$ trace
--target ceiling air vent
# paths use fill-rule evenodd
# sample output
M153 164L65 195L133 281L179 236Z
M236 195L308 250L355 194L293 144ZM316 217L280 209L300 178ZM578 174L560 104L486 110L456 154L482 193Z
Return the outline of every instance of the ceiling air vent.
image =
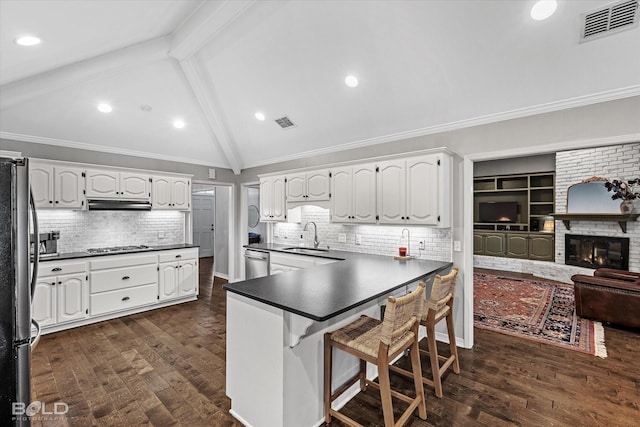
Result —
M639 2L636 0L626 0L610 4L601 8L589 12L583 15L583 25L581 31L580 41L583 42L633 28L638 26L639 8Z
M281 128L285 129L295 127L297 126L286 116L280 118L275 120L275 121Z

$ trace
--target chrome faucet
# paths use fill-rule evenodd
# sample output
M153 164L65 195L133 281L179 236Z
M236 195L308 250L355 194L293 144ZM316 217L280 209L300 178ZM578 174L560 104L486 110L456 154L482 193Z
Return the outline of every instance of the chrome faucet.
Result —
M314 248L318 248L319 244L319 242L317 232L317 225L314 223L316 222L307 222L304 227L303 230L303 231L307 231L308 229L308 225L311 224L314 226Z
M405 228L402 231L401 238L404 238L405 230L407 233L407 249L406 256L411 256L410 245L410 233L409 229Z

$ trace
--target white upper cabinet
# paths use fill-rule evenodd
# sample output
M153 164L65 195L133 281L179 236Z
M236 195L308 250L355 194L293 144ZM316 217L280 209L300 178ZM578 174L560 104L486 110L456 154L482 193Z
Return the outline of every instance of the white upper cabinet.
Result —
M30 181L35 203L37 208L57 208L78 209L84 207L84 197L83 193L85 188L84 182L83 169L35 162L30 162Z
M261 221L285 221L286 217L285 190L285 180L284 176L275 176L271 177L263 178L260 181L260 215Z
M152 205L153 209L162 209L189 210L191 202L190 179L179 177L157 176L153 176Z
M382 224L408 224L450 227L451 181L451 157L445 154L440 153L405 159L388 161L379 163L377 196L379 221Z
M88 169L86 173L86 198L107 198L111 199L116 198L142 200L150 200L150 176L138 173L122 172L107 170Z
M405 217L406 205L405 201L406 195L406 160L392 160L390 161L382 162L378 164L377 188L377 210L380 223L389 224L402 224L406 223Z
M287 202L318 201L326 201L330 200L330 174L328 169L323 170L312 171L304 173L293 174L287 175L286 183L287 185Z
M332 222L350 223L376 223L376 168L374 164L366 164L364 165L350 166L332 169L331 178L331 218Z

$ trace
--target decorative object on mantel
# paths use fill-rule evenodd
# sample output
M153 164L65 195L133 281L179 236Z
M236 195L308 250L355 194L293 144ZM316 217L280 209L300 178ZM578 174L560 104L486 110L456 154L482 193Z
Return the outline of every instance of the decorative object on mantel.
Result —
M633 200L640 198L640 178L636 178L628 181L618 180L607 181L604 184L608 191L614 193L611 197L612 200L621 199L620 210L622 214L632 214L634 207Z
M593 176L569 187L567 191L567 206L566 213L556 213L550 214L557 220L562 220L567 230L571 230L570 221L617 221L624 234L627 230L627 223L636 221L639 215L630 210L621 212L623 208L617 201L618 197L631 202L639 196L637 188L640 183L640 179L635 179L625 182L618 180L609 181L605 178ZM615 191L612 197L610 191Z
M606 358L607 354L604 342L604 330L601 323L576 317L574 289L572 285L534 277L528 278L510 277L506 274L495 275L483 272L474 272L474 326L481 328L538 342Z

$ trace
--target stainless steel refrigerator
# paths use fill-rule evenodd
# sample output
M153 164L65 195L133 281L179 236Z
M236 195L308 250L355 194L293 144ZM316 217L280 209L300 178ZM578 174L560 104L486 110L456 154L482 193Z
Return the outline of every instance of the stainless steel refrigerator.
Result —
M2 425L29 426L31 422L24 409L31 403L31 376L30 372L31 346L39 336L39 326L31 319L31 301L34 289L38 263L38 250L30 251L30 240L31 232L38 237L37 224L29 183L28 158L0 158L0 420ZM36 326L36 333L32 339L32 325Z

